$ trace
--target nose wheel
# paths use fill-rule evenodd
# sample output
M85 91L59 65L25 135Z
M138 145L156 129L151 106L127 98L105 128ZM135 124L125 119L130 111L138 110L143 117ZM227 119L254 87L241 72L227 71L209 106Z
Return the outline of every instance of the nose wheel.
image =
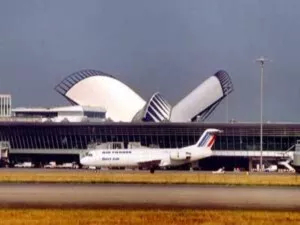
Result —
M155 169L154 168L150 168L150 172L152 175L155 171Z

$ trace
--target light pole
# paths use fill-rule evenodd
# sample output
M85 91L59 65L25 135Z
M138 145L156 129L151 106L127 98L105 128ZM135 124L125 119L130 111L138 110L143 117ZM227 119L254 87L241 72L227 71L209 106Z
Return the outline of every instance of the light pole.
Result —
M226 96L226 121L224 122L228 123L229 121L229 112L228 114L229 107L228 96Z
M261 74L261 80L260 85L261 83L260 103L260 171L262 171L262 162L263 144L263 84L264 66L265 62L270 60L263 57L259 57L261 58L256 59L256 62L260 63L261 67L261 71L260 76Z

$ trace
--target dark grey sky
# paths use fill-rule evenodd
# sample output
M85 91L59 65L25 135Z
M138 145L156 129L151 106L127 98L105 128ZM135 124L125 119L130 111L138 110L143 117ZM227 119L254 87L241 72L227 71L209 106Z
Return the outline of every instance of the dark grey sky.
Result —
M272 59L272 63L267 65L265 72L265 116L268 121L293 121L300 122L299 50L300 34L300 0L278 0L187 0L108 0L104 1L98 0L0 0L0 92L13 94L13 106L49 106L66 104L65 100L53 90L54 86L70 73L86 68L98 69L116 76L138 92L146 99L155 91L159 91L173 104L203 81L219 69L224 69L231 75L235 88L229 100L229 117L245 121L259 121L259 93L260 87L259 66L254 63L254 58L264 55ZM225 104L222 104L210 120L219 121L225 120Z

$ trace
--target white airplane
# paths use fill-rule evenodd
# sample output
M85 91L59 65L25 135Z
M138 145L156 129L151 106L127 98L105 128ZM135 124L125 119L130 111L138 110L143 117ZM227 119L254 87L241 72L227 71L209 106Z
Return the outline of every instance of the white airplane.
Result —
M211 148L215 142L216 134L222 132L221 130L210 128L211 129L206 129L202 135L199 139L196 144L189 146L181 148L171 149L172 148L166 149L155 148L151 149L99 149L88 151L84 156L80 158L80 162L82 166L97 167L129 167L133 168L140 167L150 169L150 173L154 173L155 169L161 167L172 166L176 166L188 163L212 156L212 152Z

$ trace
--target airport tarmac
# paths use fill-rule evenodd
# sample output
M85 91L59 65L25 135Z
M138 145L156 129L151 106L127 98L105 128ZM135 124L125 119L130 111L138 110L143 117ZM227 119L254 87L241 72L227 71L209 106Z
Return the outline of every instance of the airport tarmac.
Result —
M300 188L276 187L236 187L214 186L192 185L154 185L146 184L142 185L126 184L16 184L2 183L0 186L0 207L27 207L42 208L46 207L67 208L145 208L152 208L156 209L161 208L188 208L211 209L243 209L296 210L300 209Z
M1 168L0 171L7 172L38 172L36 173L43 172L51 172L51 173L55 172L59 173L64 172L75 173L73 172L80 173L120 173L125 174L123 173L129 174L146 173L150 173L149 170L139 170L125 169L127 170L121 169L102 169L98 170L90 169L82 169L60 168L50 168L52 169L46 168ZM189 170L156 170L155 173L161 173L165 174L176 173L188 174L195 173L208 174L212 174L213 171L190 170ZM284 172L278 173L280 172L249 172L249 174L262 175L272 175L295 176L300 176L298 173ZM248 171L233 172L235 171L225 171L226 174L246 174L247 172Z

